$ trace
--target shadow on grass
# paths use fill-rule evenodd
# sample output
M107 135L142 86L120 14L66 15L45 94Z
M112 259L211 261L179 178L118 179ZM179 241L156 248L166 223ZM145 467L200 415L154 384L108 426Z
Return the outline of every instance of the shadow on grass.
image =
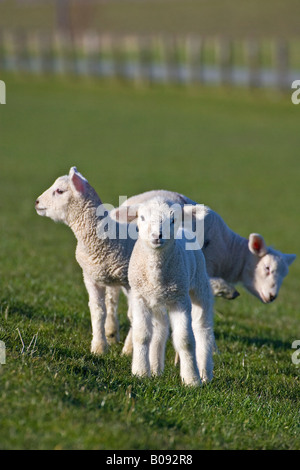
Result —
M41 315L41 309L35 306L33 306L25 302L19 301L15 299L5 297L0 299L0 309L1 315L5 317L5 319L9 319L12 315L14 316L18 315L22 317L27 317L25 318L30 319L36 318L40 319L46 315Z
M39 303L33 304L20 300L9 293L9 295L5 294L0 297L0 314L5 320L9 320L13 316L22 319L37 321L49 324L59 322L70 325L76 326L80 323L85 327L90 324L88 309L85 309L87 314L78 316L78 309L72 313L69 306L62 303L50 309L41 299Z
M45 323L53 323L61 321L65 324L73 325L76 326L81 319L76 318L72 316L66 316L65 312L53 311L43 306L34 305L12 298L6 295L6 296L0 298L0 315L6 319L8 319L12 316L18 316L22 319L25 318L29 320L33 320ZM273 348L275 350L291 350L291 345L289 342L278 339L265 336L255 336L251 337L250 335L228 333L223 331L222 333L215 332L216 341L223 339L229 343L236 342L241 342L246 345L251 346L256 346L260 348L264 346ZM129 324L127 320L121 319L120 329L125 338L129 325ZM67 354L67 349L64 353L61 351L62 354Z
M266 347L271 348L275 350L291 350L291 343L289 342L278 339L267 337L265 335L260 337L256 336L251 337L251 336L239 334L234 335L226 332L222 332L221 334L215 334L217 344L219 339L223 339L229 343L240 342L248 346L255 346L259 348Z

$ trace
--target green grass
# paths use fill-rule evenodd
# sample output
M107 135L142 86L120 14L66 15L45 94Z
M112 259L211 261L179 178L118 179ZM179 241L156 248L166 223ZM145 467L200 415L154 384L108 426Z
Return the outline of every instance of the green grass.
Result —
M57 177L68 172L71 165L76 165L95 187L103 201L117 204L119 195L131 195L154 187L178 190L218 211L233 229L245 236L252 232L262 232L267 242L286 252L299 253L299 108L291 103L290 96L210 88L201 89L167 88L133 88L118 84L2 76L7 86L7 105L0 107L0 206L1 220L0 257L0 337L7 347L7 362L0 369L0 449L299 449L299 369L292 362L292 342L299 337L299 260L294 263L275 303L265 306L242 290L242 296L232 302L216 300L215 330L219 354L215 354L215 377L212 383L199 389L189 389L180 384L179 371L173 364L173 348L168 344L165 374L157 379L139 380L131 376L129 359L120 356L122 344L114 346L104 358L90 355L91 328L86 294L80 270L74 259L75 239L68 228L36 215L33 202ZM122 296L120 307L121 339L123 343L127 331L126 302Z

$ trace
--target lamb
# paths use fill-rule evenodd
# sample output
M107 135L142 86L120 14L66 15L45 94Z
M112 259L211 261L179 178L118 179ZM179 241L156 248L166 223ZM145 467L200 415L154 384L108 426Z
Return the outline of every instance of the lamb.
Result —
M286 254L267 246L262 235L255 233L250 234L248 240L230 229L218 213L204 205L202 216L204 220L205 234L202 250L205 257L207 270L214 295L230 299L236 298L239 294L234 287L238 283L242 283L246 290L266 304L274 301L277 297L284 278L288 273L289 267L297 256L293 254ZM195 206L197 203L186 196L178 193L164 190L154 190L130 197L120 207L133 207L151 200L156 197L161 197L170 204L189 205ZM128 355L132 354L132 333L130 328L123 349L123 354ZM111 298L114 299L114 307L118 305L119 288L109 289ZM131 312L129 308L127 317L131 318Z
M205 233L204 244L202 248L206 261L207 270L210 277L214 295L229 298L235 298L239 293L232 291L232 286L240 283L253 295L265 303L273 302L277 297L284 278L287 276L289 268L297 256L293 254L286 254L267 246L262 235L252 232L247 239L237 234L229 228L219 214L205 206L203 210ZM124 205L132 206L146 202L154 197L162 197L170 203L184 205L196 205L196 202L181 194L174 192L162 190L153 190L134 196L126 200Z
M185 229L179 227L178 208L176 212L163 198L155 198L138 208L136 213L139 236L133 250L128 269L132 315L132 328L133 348L132 373L139 376L157 375L163 372L166 340L168 336L168 311L173 334L173 342L180 359L180 371L182 382L188 385L196 385L200 384L199 375L203 381L211 381L213 373L213 360L212 355L214 344L213 321L213 297L206 269L205 259L198 243L195 249L186 249L187 238ZM196 345L196 363L195 360L194 341Z
M97 193L83 176L77 171L76 167L72 167L67 175L58 178L51 187L47 190L36 200L35 205L36 210L39 215L49 217L57 222L63 222L71 228L77 240L76 259L83 271L84 282L89 295L89 306L91 315L92 331L92 336L91 352L98 354L104 353L107 347L107 336L109 343L118 340L118 322L115 316L116 309L115 298L109 298L109 292L105 294L105 286L121 286L129 290L128 277L128 265L135 240L129 237L125 239L113 239L106 237L100 237L98 232L99 224L107 215L104 209L98 211L104 207ZM106 322L106 311L108 313ZM105 300L108 305L107 309Z

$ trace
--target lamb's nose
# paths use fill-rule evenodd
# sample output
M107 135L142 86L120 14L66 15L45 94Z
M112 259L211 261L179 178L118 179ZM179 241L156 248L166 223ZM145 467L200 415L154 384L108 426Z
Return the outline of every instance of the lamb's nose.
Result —
M270 294L269 298L270 302L273 302L276 298L278 296L271 294Z
M35 202L35 206L37 206L39 204L39 200L38 198Z
M151 234L151 238L155 240L156 238L156 240L162 237L160 235L158 232L152 232Z

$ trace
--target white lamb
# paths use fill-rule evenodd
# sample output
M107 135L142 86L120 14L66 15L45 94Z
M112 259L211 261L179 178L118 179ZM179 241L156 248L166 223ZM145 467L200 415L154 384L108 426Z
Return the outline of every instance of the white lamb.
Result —
M204 206L203 213L205 233L204 242L202 249L206 260L207 270L210 277L214 295L229 298L235 298L238 294L232 290L232 285L240 283L252 294L265 303L270 303L276 299L283 281L288 274L289 268L297 256L293 254L286 254L267 246L262 236L256 233L251 233L248 239L241 236L230 229L218 213ZM196 202L179 193L162 190L153 190L134 196L125 201L124 206L134 206L148 201L155 197L163 197L168 203L184 205L196 205Z
M248 239L241 236L230 229L224 221L221 216L208 207L204 206L202 216L204 220L204 242L202 250L205 257L207 270L214 295L232 299L239 295L233 286L240 283L252 294L265 303L270 303L277 298L283 279L288 274L289 268L297 256L293 254L286 254L267 246L262 236L255 233L250 234ZM196 205L196 202L181 194L174 192L162 190L154 190L130 197L119 208L134 207L147 202L156 197L161 197L170 204L189 205ZM123 349L123 354L132 354L132 345L131 330L129 330ZM119 288L109 288L110 296L116 307L118 303ZM127 314L131 317L130 307Z
M206 272L205 260L199 245L193 250L186 250L186 232L181 227L178 231L180 220L177 212L160 198L155 198L137 209L139 236L133 250L128 269L128 278L131 289L132 327L133 348L132 373L141 376L149 376L151 372L155 375L160 374L164 367L165 347L168 334L168 311L173 334L173 342L180 359L180 372L183 383L190 385L200 384L199 375L205 381L212 380L213 362L212 356L214 343L213 324L213 297L208 276ZM196 344L196 363L194 349Z
M114 303L116 298L107 295L108 313L106 323L105 286L122 286L128 289L128 264L135 241L131 238L123 239L101 238L97 231L99 223L106 213L103 209L102 216L98 215L103 205L98 195L85 178L77 171L76 167L72 167L68 175L59 177L50 188L43 193L36 201L35 206L38 215L49 217L55 221L65 223L71 228L77 239L76 258L83 271L84 280L89 296L89 304L91 316L93 339L92 337L91 351L100 355L106 350L107 344L106 336L111 341L118 339L118 322L115 314L117 307Z

